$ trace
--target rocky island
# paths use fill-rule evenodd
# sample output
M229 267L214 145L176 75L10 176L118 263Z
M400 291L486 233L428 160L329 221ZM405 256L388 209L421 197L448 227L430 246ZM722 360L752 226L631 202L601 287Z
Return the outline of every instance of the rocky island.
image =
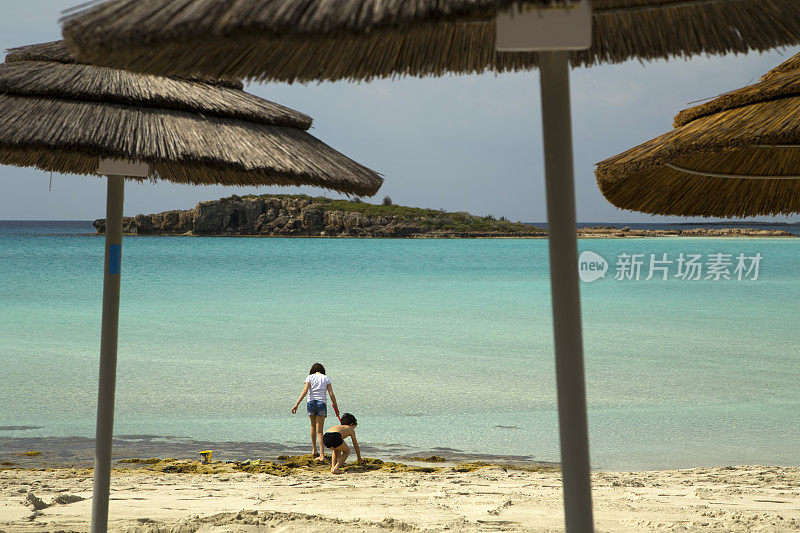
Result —
M123 218L123 233L137 235L180 235L334 237L439 237L448 238L469 237L544 237L547 233L535 227L489 216L482 217L463 212L452 213L441 211L393 205L376 205L362 202L301 195L233 196L217 200L200 202L194 209L173 211ZM105 232L105 219L93 222L99 234Z
M171 211L123 218L123 232L130 235L244 236L330 237L397 238L500 238L504 237L545 238L546 231L531 225L491 216L478 216L465 212L451 212L394 205L388 200L382 205L369 204L358 200L344 200L302 195L248 195L201 202L193 209ZM679 230L632 230L626 227L596 226L577 230L580 238L612 238L666 236L793 236L790 232L744 228L698 228ZM98 233L105 233L105 219L98 219L93 223Z

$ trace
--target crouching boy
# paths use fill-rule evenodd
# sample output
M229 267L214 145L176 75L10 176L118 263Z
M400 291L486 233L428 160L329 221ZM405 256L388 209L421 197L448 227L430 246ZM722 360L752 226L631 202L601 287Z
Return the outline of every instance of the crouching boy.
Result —
M345 413L341 418L341 425L337 425L330 428L323 434L323 444L332 450L331 473L336 474L342 473L341 469L350 453L350 449L343 440L349 436L355 449L358 462L362 461L360 450L355 433L355 428L357 425L357 419L350 413Z

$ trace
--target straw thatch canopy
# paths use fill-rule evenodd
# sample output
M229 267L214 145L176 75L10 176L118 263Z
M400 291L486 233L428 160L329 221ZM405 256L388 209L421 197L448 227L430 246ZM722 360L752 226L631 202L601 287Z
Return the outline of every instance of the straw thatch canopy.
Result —
M0 71L0 163L66 173L95 174L101 157L147 162L150 167L150 178L191 184L254 185L312 185L358 195L373 195L383 181L378 174L351 160L307 133L313 120L308 116L242 91L241 83L230 80L193 80L149 75L79 63L60 41L10 50Z
M703 104L681 111L675 118L675 130L597 164L596 174L600 189L609 201L619 207L653 214L670 215L730 217L800 213L800 53L762 77L760 82L725 94Z
M262 80L300 81L349 79L356 80L402 75L418 76L529 69L537 65L536 53L495 53L495 13L515 0L108 0L74 12L63 19L65 39L80 57L99 64L120 65L147 73L180 72ZM654 59L697 54L760 51L800 42L800 1L788 0L591 0L594 13L592 49L571 53L572 65L590 65L602 62L620 62L631 58ZM520 0L521 4L537 5L552 4L551 0Z

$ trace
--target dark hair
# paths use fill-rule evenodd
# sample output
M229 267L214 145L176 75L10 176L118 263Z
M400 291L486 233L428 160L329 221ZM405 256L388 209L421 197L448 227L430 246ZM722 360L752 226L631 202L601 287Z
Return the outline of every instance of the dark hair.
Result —
M315 363L311 368L309 374L310 375L318 372L323 374L327 374L323 365L319 363Z
M344 413L341 418L341 423L344 425L355 425L357 424L357 420L355 416L349 413Z

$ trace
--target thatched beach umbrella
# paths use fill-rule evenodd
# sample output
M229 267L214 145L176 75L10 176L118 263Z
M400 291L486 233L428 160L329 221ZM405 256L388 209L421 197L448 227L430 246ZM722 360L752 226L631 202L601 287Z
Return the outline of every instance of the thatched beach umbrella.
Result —
M146 178L198 185L312 185L357 195L374 195L383 181L376 173L344 156L307 133L313 119L304 114L244 92L239 81L184 79L148 75L78 63L60 41L12 49L0 69L0 154L3 164L35 167L50 171L83 174L96 174L99 157L141 161L149 166Z
M528 69L537 65L537 53L526 52L497 54L495 50L497 35L495 20L498 11L515 4L536 7L575 0L327 0L113 0L102 2L64 17L64 36L70 47L82 58L99 64L120 65L144 72L201 72L207 75L277 81L360 80L398 75L419 76ZM655 59L706 53L748 52L796 43L800 28L800 3L793 0L592 0L593 25L591 49L570 52L572 65L620 62L633 58Z
M106 242L92 528L103 532L107 527L116 368L124 178L162 180L191 184L256 185L314 185L354 194L375 194L383 180L374 172L345 157L306 132L312 121L308 116L243 92L240 82L188 80L147 75L78 63L61 42L12 49L0 69L0 163L74 174L99 174L108 176Z
M760 82L722 95L710 101L682 111L675 117L672 131L599 163L596 170L597 181L604 195L616 206L652 214L715 217L740 217L800 213L800 53L763 76Z
M64 19L64 36L79 55L147 71L179 71L219 76L230 73L262 81L366 80L397 75L419 76L529 69L537 65L540 71L557 386L566 526L569 531L593 530L589 474L589 461L578 272L568 66L637 59L650 59L706 53L744 52L800 43L800 2L789 0L438 0L107 0L75 12Z

